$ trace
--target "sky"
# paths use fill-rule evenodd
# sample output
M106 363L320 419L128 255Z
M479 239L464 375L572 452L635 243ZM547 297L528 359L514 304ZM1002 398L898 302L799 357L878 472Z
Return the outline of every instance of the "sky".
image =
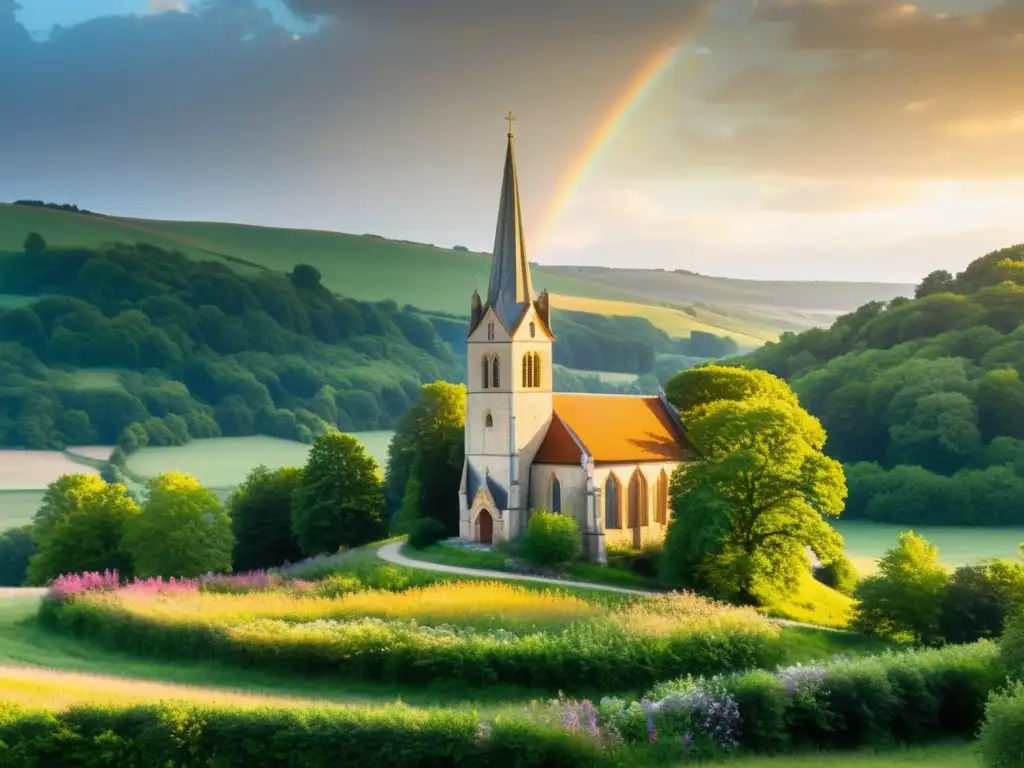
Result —
M0 1L0 200L40 198L130 217L225 221L362 233L489 251L492 247L507 128L501 117L513 110L526 233L532 262L679 269L732 277L915 282L934 269L958 270L985 252L1024 241L1024 0L641 0L65 0Z

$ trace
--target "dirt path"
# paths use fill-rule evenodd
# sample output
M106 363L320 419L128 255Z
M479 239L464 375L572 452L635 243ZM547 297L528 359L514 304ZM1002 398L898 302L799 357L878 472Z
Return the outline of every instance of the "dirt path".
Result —
M648 596L659 593L588 582L573 581L497 571L462 567L417 560L407 557L400 552L404 541L396 541L384 545L377 550L378 557L389 563L410 568L472 577L551 584L555 586L587 589L631 595ZM769 620L781 626L846 633L842 630L784 619L770 618Z
M42 597L47 592L46 588L18 587L0 588L0 599L19 597Z

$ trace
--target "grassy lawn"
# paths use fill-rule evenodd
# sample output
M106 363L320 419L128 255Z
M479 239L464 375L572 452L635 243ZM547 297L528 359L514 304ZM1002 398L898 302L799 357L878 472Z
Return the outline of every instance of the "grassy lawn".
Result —
M11 528L15 528L30 523L42 499L42 491L0 491L0 532ZM1 461L3 452L0 452Z
M767 606L768 615L834 628L844 628L848 626L854 604L851 598L826 586L808 574L803 578L796 594Z
M822 753L787 755L776 757L743 757L728 761L723 764L743 768L982 768L982 763L974 744L953 743L948 744L875 752L863 750L855 753Z

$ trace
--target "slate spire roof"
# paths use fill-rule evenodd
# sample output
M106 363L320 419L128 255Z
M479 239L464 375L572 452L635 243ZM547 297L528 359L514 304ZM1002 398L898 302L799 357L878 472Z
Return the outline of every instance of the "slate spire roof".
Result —
M526 309L533 301L533 289L523 228L515 158L514 136L510 129L508 136L508 142L487 300L487 304L493 309L506 329L510 331L516 327Z

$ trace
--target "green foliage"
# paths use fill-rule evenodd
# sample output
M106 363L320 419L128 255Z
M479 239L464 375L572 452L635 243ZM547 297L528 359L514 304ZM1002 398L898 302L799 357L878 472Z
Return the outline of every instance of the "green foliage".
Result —
M689 434L705 460L675 471L669 488L673 509L661 565L663 578L695 588L708 589L720 597L747 602L767 602L775 595L792 593L809 567L805 552L810 546L822 562L832 562L842 550L842 540L823 518L840 514L847 489L840 465L820 452L825 438L819 423L795 405L795 397L782 381L761 372L710 366L682 373L673 382L674 401L689 415Z
M397 528L400 533L411 533L417 519L431 517L441 522L446 536L459 536L459 489L464 462L464 438L467 395L465 386L438 381L422 387L418 402L409 408L399 421L388 451L385 491L390 510L400 512Z
M191 438L261 433L308 443L332 426L349 431L388 428L401 416L424 378L458 380L465 368L433 331L433 325L413 309L399 309L392 303L369 304L343 299L310 282L315 275L300 265L290 275L268 272L237 274L221 263L193 261L148 245L115 244L94 250L50 248L33 257L17 253L0 261L0 289L41 298L31 305L0 310L0 378L6 387L0 405L0 444L51 450L75 442L113 444L131 424L139 425L152 445L179 445ZM81 368L116 369L117 386L80 387L63 371Z
M123 485L107 483L94 475L75 474L63 476L49 485L33 520L32 533L37 548L28 567L28 581L35 585L44 585L59 575L87 571L117 570L125 578L132 574L132 562L122 545L123 534L138 517L140 510Z
M917 299L868 304L837 319L829 330L818 329L786 337L738 361L787 378L809 412L820 419L829 436L828 454L850 466L851 502L844 517L905 524L1024 525L1024 385L1019 377L1024 367L1024 244L978 258L955 278L942 271L930 274L917 289ZM861 472L853 468L865 462L876 466L879 471Z
M0 532L0 587L20 587L26 582L30 558L36 553L36 546L33 538L31 525L19 527Z
M1019 611L1007 618L1004 632L999 644L1000 660L1008 675L1015 680L1024 681L1024 613Z
M141 578L154 576L171 577L196 577L211 572L230 571L234 540L231 521L223 509L216 495L199 484L194 477L177 473L164 473L147 483L145 502L141 513L132 519L125 529L124 547L131 555L136 575Z
M980 749L985 768L1018 768L1024 761L1024 683L1018 682L1007 690L994 693L986 704L985 719L978 736Z
M294 497L292 511L292 531L302 551L309 555L336 552L340 547L350 548L360 546L380 538L384 532L385 500L378 474L378 466L359 441L348 435L332 432L318 438L310 451L302 482Z
M420 518L415 521L409 536L409 545L415 549L424 549L446 538L446 533L444 525L435 518Z
M947 643L964 643L986 638L998 638L1002 633L1007 617L1019 612L1024 606L1024 562L997 560L972 566L964 566L957 569L950 579L943 603L940 623L941 633Z
M823 584L845 595L853 595L859 580L859 575L851 561L845 555L841 554L834 557L831 563L824 563L814 569L814 577Z
M940 623L948 582L948 575L939 563L937 548L910 530L899 535L897 546L890 550L879 560L877 574L860 582L855 593L859 601L853 623L859 630L880 636L896 638L907 636L917 642L928 644L937 642L941 636Z
M0 705L0 761L7 765L74 765L83 768L104 768L108 766L209 765L224 768L278 768L282 766L333 768L339 764L391 768L410 766L472 768L500 765L518 768L583 765L601 768L612 763L594 741L550 725L535 724L517 716L500 718L483 729L476 713L465 710L418 710L401 706L378 708L322 708L318 709L201 707L185 702L165 702L157 704L121 706L87 706L55 711L31 710L12 705Z
M33 232L26 237L23 248L25 254L31 257L36 257L42 254L45 250L47 245L43 237L37 233Z
M539 509L532 512L523 539L523 550L527 559L535 565L547 567L556 567L575 561L582 553L581 533L576 519L571 516L552 513Z
M232 525L235 541L232 561L235 572L260 570L300 560L302 553L294 538L291 528L293 496L302 483L303 473L301 469L287 467L272 471L262 464L255 468L227 500L226 506Z

